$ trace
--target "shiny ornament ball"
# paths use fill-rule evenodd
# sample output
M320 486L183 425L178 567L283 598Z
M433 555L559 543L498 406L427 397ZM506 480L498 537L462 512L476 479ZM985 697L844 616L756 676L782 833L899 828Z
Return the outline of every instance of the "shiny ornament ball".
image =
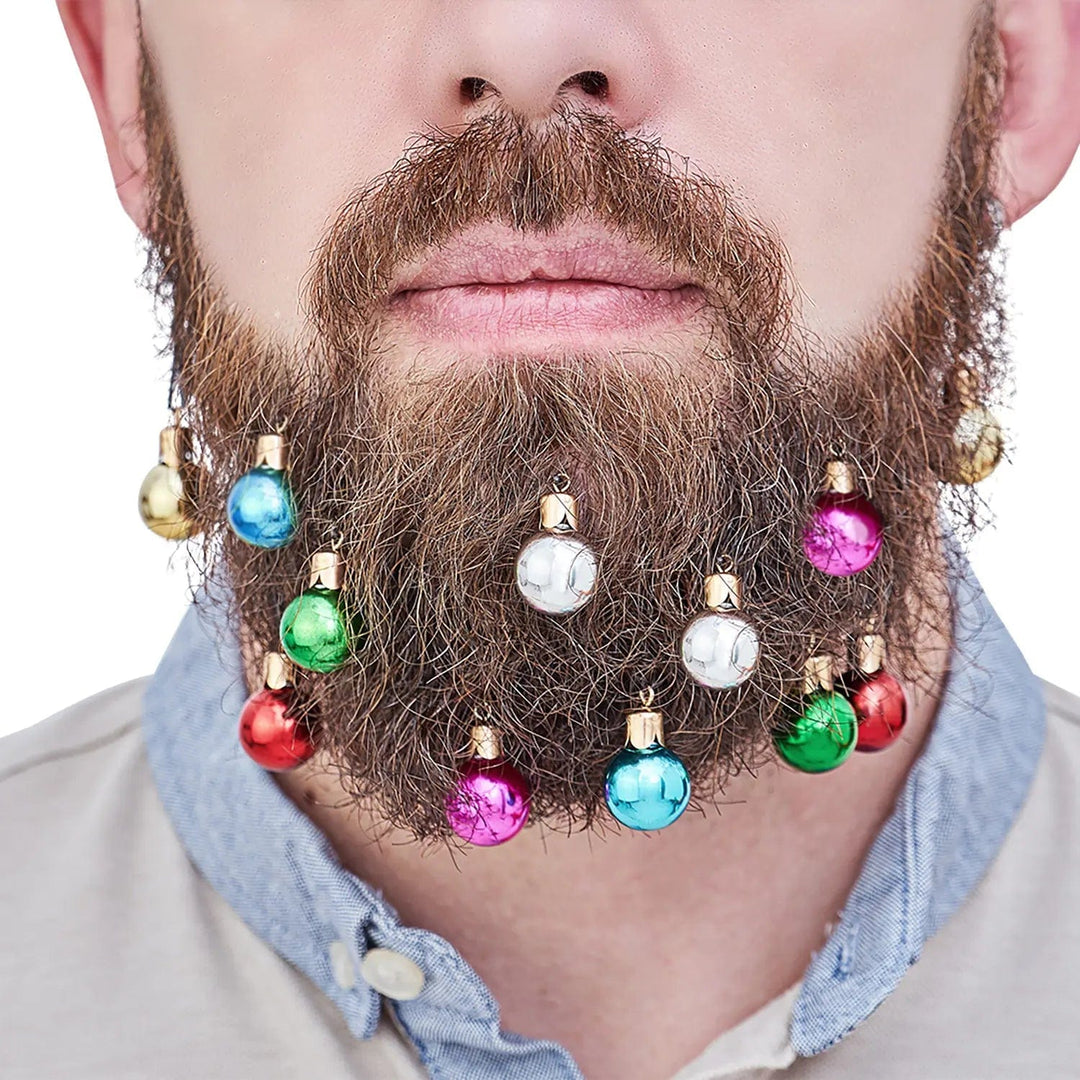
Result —
M340 594L338 590L314 587L305 591L291 601L283 613L279 628L282 647L292 662L307 670L326 673L337 669L348 659L352 635L339 606Z
M1004 454L1004 436L999 423L992 413L984 407L978 406L965 410L961 415L954 430L952 452L948 463L946 479L953 484L973 485L988 477L996 468Z
M291 688L264 689L251 696L246 702L240 715L239 736L243 748L256 763L267 770L282 771L291 769L309 759L315 752L314 738L306 725L290 714L294 695Z
M774 742L779 753L787 763L804 772L817 773L830 770L842 764L854 751L858 734L857 718L853 707L843 695L834 691L818 690L802 698L800 704L791 714L786 725L774 734Z
M856 750L861 751L876 751L889 746L897 739L906 722L907 716L906 698L902 687L893 676L883 670L855 681L851 688L851 701L858 723L858 736Z
M454 832L468 842L481 846L495 846L512 838L524 827L529 815L530 790L527 782L518 769L502 758L491 760L474 758L460 766L458 784L446 799L446 817Z
M189 538L196 530L195 524L188 516L184 489L180 470L160 462L152 468L146 476L139 491L139 513L145 525L157 535L169 540L183 540Z
M292 540L296 526L296 512L289 484L285 472L260 465L240 477L231 488L227 502L227 517L230 525L239 538L254 546L269 549L281 548Z
M562 535L544 533L535 537L522 548L517 560L517 587L526 601L534 608L544 613L556 615L569 614L581 608L593 595L597 578L597 564L595 555L589 546L580 539Z
M753 673L757 665L760 651L760 641L754 625L738 614L723 612L706 612L693 620L687 627L682 637L681 650L682 662L693 679L701 685L715 689L734 688L747 680Z
M815 568L832 576L850 576L868 567L879 554L883 537L883 525L877 510L865 496L857 492L848 493L826 492L819 499L815 510L803 536L804 553Z
M610 812L620 823L637 830L656 830L672 824L684 811L690 796L690 780L685 766L676 754L657 742L647 749L638 749L632 746L624 747L612 760L607 770L605 782L605 797Z

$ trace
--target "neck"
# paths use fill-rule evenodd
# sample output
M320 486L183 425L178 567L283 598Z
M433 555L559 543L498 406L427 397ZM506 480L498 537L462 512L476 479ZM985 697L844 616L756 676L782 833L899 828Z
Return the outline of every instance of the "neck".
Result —
M495 994L504 1028L529 1037L555 1039L568 1049L587 1075L646 1079L671 1075L727 1030L799 980L815 952L824 944L867 855L931 729L947 665L948 640L930 633L920 648L928 673L924 683L906 686L910 716L900 739L883 753L855 754L840 768L826 774L806 775L777 764L732 777L717 805L686 813L663 832L561 833L535 822L507 844L493 848L422 847L347 797L332 768L317 756L296 771L273 775L283 791L326 835L344 866L381 891L406 924L433 931L453 944ZM642 1013L625 1008L627 987L649 996L650 1040L635 1037Z

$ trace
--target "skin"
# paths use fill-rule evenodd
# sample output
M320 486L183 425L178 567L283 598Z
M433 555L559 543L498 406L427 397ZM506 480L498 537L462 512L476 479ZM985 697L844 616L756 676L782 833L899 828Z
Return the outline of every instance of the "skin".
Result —
M302 332L301 282L326 222L356 186L394 165L411 133L437 127L451 132L485 109L509 106L541 123L558 95L612 114L627 130L658 136L672 152L732 184L742 203L783 236L799 291L799 320L826 341L852 335L874 317L893 289L914 274L931 219L975 8L973 0L721 0L673 5L667 0L529 0L527 6L507 0L362 0L144 0L143 22L172 115L183 178L202 250L220 285L261 327L288 337ZM937 678L909 690L912 714L902 740L885 755L859 755L835 773L809 777L776 767L736 779L721 810L684 818L660 834L561 835L529 828L510 845L449 856L384 835L366 810L331 809L342 793L318 762L279 778L282 788L327 833L345 865L382 889L406 922L439 932L457 946L495 993L507 1029L565 1044L587 1075L646 1080L672 1074L718 1035L796 981L825 937L933 722L948 643L925 642ZM1075 0L1002 0L995 11L1008 69L998 191L1010 224L1040 202L1060 180L1080 141L1080 4ZM118 195L136 224L145 225L144 157L137 127L135 0L61 0L60 11L98 114ZM602 102L566 80L584 69L605 72L611 92ZM642 1010L625 1009L626 987L645 994L652 1039L636 1038ZM460 80L481 77L497 88L477 101L462 99ZM397 347L409 353L417 343L404 334ZM477 896L489 917L476 926Z

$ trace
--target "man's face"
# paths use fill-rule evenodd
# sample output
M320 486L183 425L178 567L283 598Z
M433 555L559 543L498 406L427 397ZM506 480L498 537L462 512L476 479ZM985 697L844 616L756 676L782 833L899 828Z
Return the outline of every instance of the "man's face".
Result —
M441 807L472 715L489 715L533 788L534 813L591 823L602 800L604 768L623 740L623 713L640 693L655 692L672 744L704 797L743 763L760 761L782 702L797 690L804 661L825 644L842 655L871 622L888 635L897 671L920 674L919 640L948 617L939 587L938 480L958 414L944 391L960 364L973 369L982 392L998 387L1003 367L992 181L1000 67L989 10L969 4L724 4L567 6L559 34L530 37L521 4L447 8L309 3L145 2L144 127L149 156L150 234L172 311L178 383L205 465L199 503L209 564L221 563L255 651L276 649L279 613L304 583L307 557L333 543L346 561L345 607L363 624L348 665L328 676L301 677L301 698L320 715L321 746L358 797L375 795L388 819L421 835L446 834ZM536 528L537 499L556 475L566 475L601 570L595 599L567 620L532 611L514 591L514 556ZM702 606L704 576L728 563L743 577L763 656L753 678L731 693L702 690L679 662L679 634ZM801 536L830 458L851 462L887 525L878 560L856 577L828 578L803 558ZM292 545L274 553L246 547L224 525L224 499L261 433L286 430L302 520Z
M451 132L500 104L542 119L556 95L610 115L626 130L658 138L668 151L728 184L744 209L778 232L790 256L800 327L831 340L852 334L876 317L892 291L917 271L942 181L942 163L959 100L975 0L733 0L711 3L657 1L530 4L523 0L481 3L320 0L142 0L143 24L168 104L186 195L202 251L220 286L266 330L293 336L302 331L301 284L330 219L357 188L394 166L413 134L437 128ZM434 366L483 347L438 320L407 326L398 338L408 363L420 349ZM588 80L562 85L582 70L606 74L608 96L599 99ZM596 333L596 344L633 342L633 334L607 329ZM463 79L483 79L490 85L477 101L462 91ZM669 324L664 331L669 345L685 344ZM536 20L554 20L561 28L554 37Z

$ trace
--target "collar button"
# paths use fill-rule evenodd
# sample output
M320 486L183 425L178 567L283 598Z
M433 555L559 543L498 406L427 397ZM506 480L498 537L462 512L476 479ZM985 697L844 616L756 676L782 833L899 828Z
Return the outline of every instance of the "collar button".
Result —
M341 940L335 940L327 947L334 980L342 990L352 990L356 983L356 970L352 955L347 944Z
M416 963L402 954L387 948L377 947L368 949L360 963L360 975L370 986L383 996L399 1001L412 1000L420 994L425 982L424 973Z

